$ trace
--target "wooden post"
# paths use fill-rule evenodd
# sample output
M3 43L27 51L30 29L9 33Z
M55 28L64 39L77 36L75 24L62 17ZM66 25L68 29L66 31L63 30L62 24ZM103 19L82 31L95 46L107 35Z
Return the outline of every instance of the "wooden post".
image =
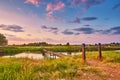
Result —
M50 51L50 58L52 58L52 53Z
M83 61L86 61L85 49L85 44L82 44L82 57Z
M42 55L45 56L45 52L43 48L42 53Z
M56 56L55 54L55 58L56 60Z
M99 52L98 58L101 62L102 59L102 54L101 47L101 43L99 43L98 46L98 54Z

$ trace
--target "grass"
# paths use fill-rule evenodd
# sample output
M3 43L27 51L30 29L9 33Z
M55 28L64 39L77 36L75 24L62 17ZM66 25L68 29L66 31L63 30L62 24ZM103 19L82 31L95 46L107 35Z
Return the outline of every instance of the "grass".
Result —
M65 58L55 60L51 59L39 60L23 59L15 59L17 58L6 59L0 58L1 62L0 63L0 80L49 80L62 79L71 80L75 77L79 76L79 73L77 73L77 69L78 70L80 66L86 66L86 64L82 63L81 60L77 60L77 62L76 61L72 62L73 60L74 59L67 57L69 58ZM79 62L81 64L75 64L78 63ZM67 59L68 59L70 60L68 61Z
M116 64L116 62L120 63L120 52L110 51L103 51L102 54L103 57L102 58L104 62L115 62ZM97 59L98 55L98 52L96 51L92 51L94 52L87 52L86 57L89 58Z
M60 79L66 80L86 79L89 79L89 77L93 77L98 79L99 80L104 80L106 75L103 71L98 68L95 67L83 62L81 58L81 55L77 55L77 56L70 57L65 57L57 59L52 59L46 58L42 60L35 60L24 58L0 58L0 80L62 80ZM119 63L120 65L120 52L104 51L103 52L103 62L108 63ZM97 52L88 52L87 54L87 58L94 59L96 60L97 58Z
M19 53L26 52L30 51L28 52L41 52L42 48L34 47L18 47L10 46L6 46L4 47L0 47L0 50L4 51L5 54L3 55L13 55Z
M13 55L19 53L26 52L30 51L28 52L34 52L41 53L42 50L45 49L55 52L78 52L82 50L81 47L82 46L0 46L0 50L4 51L6 53L3 55ZM102 46L102 51L105 51L118 50L120 49L120 46ZM86 51L97 51L98 50L97 46L86 46Z

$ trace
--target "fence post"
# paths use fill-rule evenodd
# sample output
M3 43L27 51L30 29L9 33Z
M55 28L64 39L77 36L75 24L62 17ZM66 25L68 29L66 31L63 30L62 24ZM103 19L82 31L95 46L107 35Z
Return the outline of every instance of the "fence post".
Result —
M56 60L56 56L55 54L55 58Z
M83 61L86 61L85 49L85 44L82 44L82 57Z
M102 54L101 47L101 43L99 43L98 46L98 54L99 52L98 58L101 62L102 59Z
M45 56L45 50L44 49L41 51L43 56Z

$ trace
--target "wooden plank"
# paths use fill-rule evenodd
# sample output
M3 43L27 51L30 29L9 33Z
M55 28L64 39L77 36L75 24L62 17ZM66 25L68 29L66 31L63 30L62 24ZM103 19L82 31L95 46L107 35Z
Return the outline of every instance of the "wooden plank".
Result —
M46 49L42 50L44 51L44 54L48 54L54 56L60 57L64 57L65 55L61 53L55 53L51 51L47 51Z

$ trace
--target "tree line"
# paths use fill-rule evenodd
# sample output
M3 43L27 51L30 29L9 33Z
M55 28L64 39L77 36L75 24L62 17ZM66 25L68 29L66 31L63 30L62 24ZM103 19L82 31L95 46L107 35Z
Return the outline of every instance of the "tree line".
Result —
M65 44L50 44L46 42L32 42L34 43L22 44L18 46L54 46L55 45L60 46L64 45L69 46L71 44L68 42ZM4 35L0 33L0 46L8 45L8 41ZM118 42L115 42L107 44L103 44L101 45L108 46L120 46L120 43ZM94 45L98 45L96 44L91 44L93 45L89 44L85 44L90 46ZM15 45L15 44L14 43L14 45Z

